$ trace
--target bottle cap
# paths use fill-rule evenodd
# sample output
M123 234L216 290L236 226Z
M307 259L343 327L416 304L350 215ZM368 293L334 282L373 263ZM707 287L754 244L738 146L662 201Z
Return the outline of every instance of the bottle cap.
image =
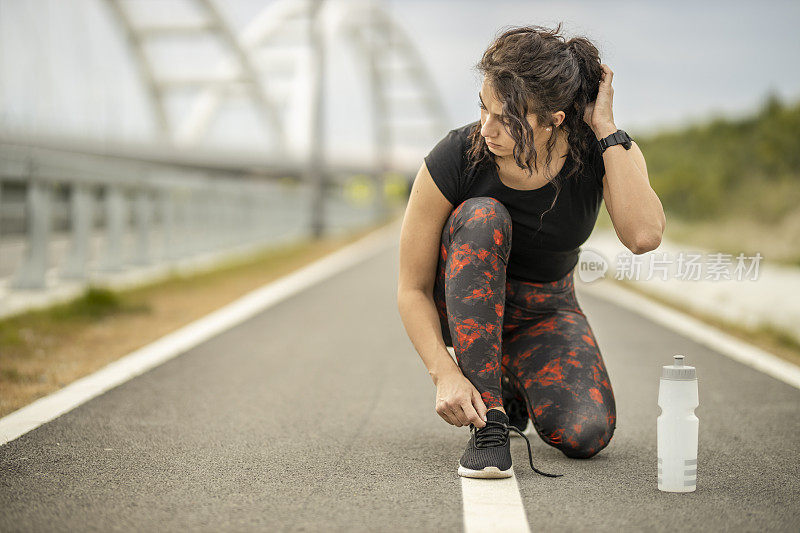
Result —
M684 356L679 354L674 356L674 364L665 366L662 367L662 379L682 381L690 381L696 379L696 369L692 366L684 365Z

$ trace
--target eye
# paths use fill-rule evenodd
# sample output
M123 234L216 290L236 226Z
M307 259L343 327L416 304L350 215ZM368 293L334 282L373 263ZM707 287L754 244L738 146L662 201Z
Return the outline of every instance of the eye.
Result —
M487 110L485 106L484 106L482 102L479 101L479 105L480 109L485 110Z

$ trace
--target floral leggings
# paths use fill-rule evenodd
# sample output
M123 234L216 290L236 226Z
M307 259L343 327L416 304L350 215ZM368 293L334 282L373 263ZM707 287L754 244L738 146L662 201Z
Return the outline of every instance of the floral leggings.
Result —
M615 399L606 369L593 333L575 295L573 271L557 281L536 283L506 277L506 267L511 248L512 222L506 206L492 197L473 197L456 206L443 228L437 274L433 293L445 344L453 347L459 368L480 393L487 408L504 406L503 398L517 397L523 400L537 433L546 443L559 449L569 458L589 458L608 445L616 425Z

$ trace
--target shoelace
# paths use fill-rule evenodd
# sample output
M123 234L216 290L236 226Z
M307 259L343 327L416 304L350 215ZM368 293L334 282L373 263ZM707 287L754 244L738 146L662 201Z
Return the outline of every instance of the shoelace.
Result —
M475 446L478 448L484 448L505 445L508 437L508 426L501 422L488 420L483 428L478 429L473 425L471 425L475 433Z
M501 422L488 420L483 428L478 429L472 424L470 424L471 430L475 432L475 447L482 448L505 445L508 438L508 433L511 429L516 432L525 439L527 445L530 465L535 472L541 475L549 477L562 477L564 474L551 474L539 470L533 465L531 445L527 436L515 426Z
M513 425L508 425L507 428L514 431L524 438L526 442L528 450L530 466L537 473L544 476L551 477L561 477L565 474L552 474L543 472L537 469L533 464L532 458L532 454L530 442L527 436L521 431Z
M530 465L533 470L538 473L550 477L562 477L564 474L557 474L557 475L545 473L540 471L533 466L530 442L527 436L520 430L514 426L509 424L507 429L513 430L518 434L525 439L528 448ZM532 419L533 409L526 394L524 392L520 395L523 397L528 410L526 414L527 417ZM525 390L517 376L512 371L507 371L506 375L514 379L520 391L524 391ZM508 368L503 365L503 368Z

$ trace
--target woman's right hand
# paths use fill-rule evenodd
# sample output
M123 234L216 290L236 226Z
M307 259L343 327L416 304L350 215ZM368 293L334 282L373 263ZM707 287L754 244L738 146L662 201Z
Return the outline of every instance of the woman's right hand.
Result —
M480 428L485 426L486 407L478 391L459 369L440 377L436 382L437 389L435 410L446 422L459 427L466 426L471 423Z

